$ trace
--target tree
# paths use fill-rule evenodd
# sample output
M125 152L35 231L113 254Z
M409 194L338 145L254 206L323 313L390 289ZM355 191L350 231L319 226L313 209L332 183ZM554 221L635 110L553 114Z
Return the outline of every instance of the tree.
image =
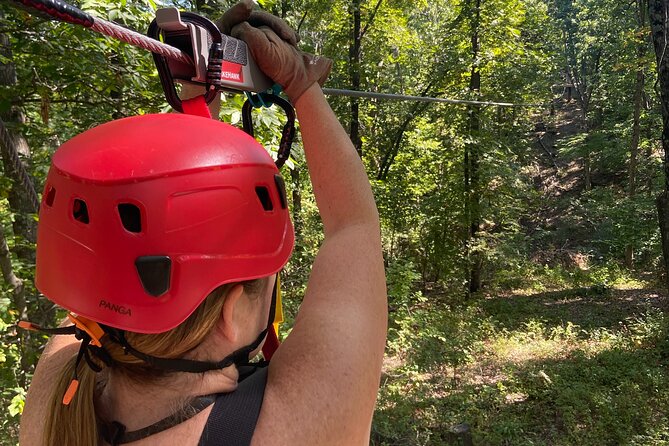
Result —
M669 14L669 2L665 0L649 0L649 18L656 57L663 124L661 139L664 156L664 189L657 198L658 219L660 228L663 254L665 266L665 278L669 287L669 58L665 57L666 47L666 42L669 37L669 27L666 18Z

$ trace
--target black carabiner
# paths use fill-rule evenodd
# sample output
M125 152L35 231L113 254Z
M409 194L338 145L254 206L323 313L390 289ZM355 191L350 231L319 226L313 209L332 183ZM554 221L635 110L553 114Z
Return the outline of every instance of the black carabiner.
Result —
M296 133L295 124L296 115L292 104L278 95L271 93L259 93L258 95L264 104L268 106L274 104L282 108L287 115L287 121L283 128L276 161L275 162L276 166L280 169L290 157L292 145ZM253 108L257 108L248 98L244 104L242 110L242 119L244 131L254 138L254 133L252 115Z
M167 58L156 53L152 53L153 58L157 68L159 76L167 101L176 111L183 112L181 100L178 95L176 89L173 75L169 67ZM211 40L211 44L208 52L210 60L215 54L215 48L220 48L223 41L223 36L215 24L206 18L190 12L181 12L180 16L183 21L204 28L208 33ZM216 85L207 83L205 97L207 104L211 103L216 97L219 89ZM159 41L161 30L155 18L148 28L147 35ZM180 49L193 57L193 50L191 45L183 45L183 42L172 42L166 41L170 44ZM208 82L215 77L208 74ZM215 66L209 63L208 69Z

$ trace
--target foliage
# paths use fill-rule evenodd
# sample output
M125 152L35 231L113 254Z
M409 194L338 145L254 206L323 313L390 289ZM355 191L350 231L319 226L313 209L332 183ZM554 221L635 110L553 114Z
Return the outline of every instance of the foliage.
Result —
M477 304L480 310L448 312L451 323L467 328L485 348L472 348L468 361L459 367L448 360L441 360L438 365L390 361L385 372L373 429L373 445L396 445L459 444L451 428L465 421L470 427L475 444L498 445L537 445L668 444L666 413L663 409L669 400L669 387L667 377L667 336L669 332L669 317L656 307L625 308L619 304L625 295L585 295L581 304L572 303L575 294L567 290L559 294L536 295L529 298L492 298ZM431 326L453 342L458 336L437 323ZM582 314L577 323L566 322L564 311ZM602 302L609 307L607 312L599 312ZM429 353L440 354L440 350L432 348Z
M659 242L653 196L663 185L655 131L662 121L653 86L655 78L646 25L638 22L634 3L597 0L481 0L476 28L476 0L358 1L364 34L358 64L350 58L353 1L263 0L258 3L300 29L302 48L329 56L335 63L327 87L349 88L353 72L359 74L361 90L408 95L493 100L534 106L469 108L462 106L376 99L358 101L363 158L379 207L387 276L390 314L387 359L372 436L375 444L444 444L455 440L449 429L462 421L471 424L476 444L669 444L668 419L659 409L669 402L666 374L667 316L657 307L607 313L621 288L641 288L659 276ZM0 113L18 105L26 121L6 123L26 137L31 150L29 166L39 188L47 172L50 156L63 141L99 123L135 114L168 111L150 55L78 27L46 21L4 3L0 5L0 34L8 36L12 54L0 60L17 68L17 84L0 88ZM25 393L44 337L24 338L14 327L19 311L11 287L3 282L0 292L0 402L0 444L14 444ZM298 235L294 255L282 274L286 319L282 336L288 335L323 234L299 138L285 174ZM145 30L157 5L176 5L214 18L233 1L84 0L78 7L137 30ZM0 181L0 221L10 247L14 272L27 283L28 312L37 323L55 324L56 312L32 287L33 263L15 256L18 248L31 244L13 228L16 212L6 200L11 183L7 171ZM465 150L479 152L478 166L480 219L476 237L465 244L470 229L467 210L472 193L465 184ZM277 150L284 114L274 108L253 113L256 136L273 155ZM636 83L639 71L643 74L635 194L630 193L630 146L634 131ZM469 250L482 254L483 295L465 301ZM239 126L242 96L226 95L221 109L221 119ZM331 105L346 128L354 119L349 98L331 98ZM560 95L567 82L580 82L581 95L570 102ZM473 69L481 73L481 91L469 91ZM587 302L587 320L569 308L585 309L569 302ZM479 115L480 130L472 133L470 112ZM472 46L474 37L480 47L474 60Z

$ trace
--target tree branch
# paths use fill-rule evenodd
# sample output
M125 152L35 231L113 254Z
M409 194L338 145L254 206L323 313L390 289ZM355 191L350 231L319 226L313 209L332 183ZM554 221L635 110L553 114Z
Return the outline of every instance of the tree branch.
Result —
M372 24L378 11L380 6L381 6L383 0L378 0L378 1L373 10L371 15L370 16L368 21L362 30L360 34L360 40L362 40Z
M297 30L297 34L299 35L301 28L307 16L308 12L308 11L309 10L305 11L300 20L296 32Z
M377 177L378 180L385 180L394 161L399 151L402 144L403 138L409 126L413 120L424 112L430 104L415 102L395 135L392 145L385 154L382 160ZM433 84L431 80L420 94L422 96L427 96Z

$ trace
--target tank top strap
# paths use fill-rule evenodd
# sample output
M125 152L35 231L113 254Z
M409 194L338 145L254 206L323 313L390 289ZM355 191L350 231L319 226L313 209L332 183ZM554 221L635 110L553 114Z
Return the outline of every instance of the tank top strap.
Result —
M218 395L197 446L248 446L251 442L262 404L267 380L268 366L257 367L253 370L239 370L242 376L246 375L243 380L239 382L238 387L235 391Z

